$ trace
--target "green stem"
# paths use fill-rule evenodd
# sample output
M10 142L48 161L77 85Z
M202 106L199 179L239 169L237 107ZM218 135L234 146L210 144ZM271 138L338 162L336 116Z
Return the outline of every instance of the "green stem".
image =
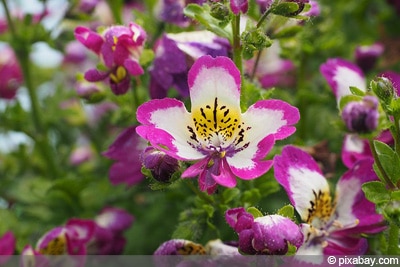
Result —
M35 130L34 139L35 137L36 144L44 159L46 160L50 175L55 178L58 174L58 170L55 161L55 157L48 141L48 137L46 125L43 123L41 115L39 103L35 88L33 86L31 74L29 57L30 45L27 41L19 36L15 30L13 22L10 15L6 0L1 0L6 14L8 24L11 34L12 41L11 44L14 49L20 65L23 75L25 85L28 91L31 103L31 112Z
M269 8L269 10L268 8L259 20L256 25L257 30L260 26L261 28L261 26L266 19L269 14L270 14L271 8Z
M399 250L398 245L399 247L399 232L400 234L399 228L396 224L392 223L391 223L389 227L388 238L388 248L387 255L398 255Z
M232 39L233 47L233 60L235 64L239 70L241 74L242 79L243 79L243 75L242 68L243 70L242 63L242 48L240 38L240 14L237 15L233 17L235 18L232 20L232 24L233 40Z
M395 130L394 134L392 131L392 135L395 142L395 150L398 155L400 155L400 119L398 115L396 114L395 114L393 119L394 121Z
M252 81L254 80L258 66L261 56L262 50L259 50L256 56L256 60L255 60L253 68L250 79Z
M202 192L195 186L193 184L190 180L186 179L184 179L189 188L201 199L208 203L209 204L213 205L214 203L213 199L211 198L203 192Z
M393 183L390 178L387 174L382 165L380 161L374 145L372 139L369 140L369 145L373 155L377 168L378 167L380 174L381 172L382 177L385 181L390 190L394 190L396 187Z

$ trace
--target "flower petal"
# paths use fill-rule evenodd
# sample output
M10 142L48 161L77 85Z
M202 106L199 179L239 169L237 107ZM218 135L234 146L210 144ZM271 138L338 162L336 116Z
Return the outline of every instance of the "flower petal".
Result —
M199 159L205 156L190 145L193 140L193 123L190 115L182 102L174 99L166 98L164 99L155 99L141 105L137 110L137 120L144 125L137 128L138 134L151 142L154 147L159 149L172 156L178 157L178 159L189 160Z
M103 38L100 35L86 27L78 26L75 30L74 32L75 38L89 49L98 54L100 53L101 47L104 42Z
M226 158L222 158L219 162L219 173L218 175L212 174L213 179L219 184L226 187L231 188L235 187L237 183L236 178L236 177L232 172L228 163L227 162ZM213 163L217 165L217 162Z
M240 72L229 58L225 57L219 57L213 58L210 56L202 56L194 63L188 74L188 81L192 106L192 111L196 109L215 102L215 98L221 101L227 106L240 109L240 87L241 79Z
M263 161L266 155L274 145L275 139L282 139L292 134L296 129L291 125L295 123L299 120L299 112L296 108L280 100L263 100L257 102L253 105L242 115L241 136L240 142L235 143L237 147L242 146L242 148L231 157L227 157L228 162L231 166L233 172L240 177L244 179L248 179L257 177L268 171L272 164L270 161Z
M332 89L338 103L341 97L351 94L349 87L352 86L356 87L361 90L365 91L367 87L365 77L361 69L356 65L346 60L338 58L331 58L333 59L328 59L325 63L321 65L320 70L322 74L325 78Z
M291 146L286 146L282 151L282 155L274 157L274 171L276 179L285 189L292 204L300 215L303 221L310 222L313 218L316 212L320 212L321 206L325 200L330 199L329 186L319 167L312 157L307 153L298 148ZM330 214L323 214L325 215L330 217ZM329 219L324 217L323 219Z
M346 167L350 168L359 160L365 158L372 158L372 153L369 147L369 145L368 140L365 139L361 139L358 135L354 134L347 134L344 139L343 143L341 156L343 162Z
M336 220L340 222L345 228L352 225L356 226L348 231L363 233L374 233L382 230L382 225L378 225L383 221L382 215L377 214L375 204L367 200L361 188L362 184L366 182L378 180L378 179L372 167L374 162L373 158L369 158L358 161L353 168L346 172L337 184L336 189L337 206L335 215L337 216Z

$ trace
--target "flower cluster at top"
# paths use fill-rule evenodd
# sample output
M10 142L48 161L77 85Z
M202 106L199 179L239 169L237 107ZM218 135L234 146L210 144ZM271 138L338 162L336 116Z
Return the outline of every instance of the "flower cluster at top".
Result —
M146 241L153 242L145 250L155 255L233 255L240 262L242 255L294 255L297 262L308 261L303 255L361 255L382 250L371 246L373 238L385 239L387 232L399 234L400 198L400 74L389 69L374 70L386 48L381 42L355 47L353 61L338 57L325 58L316 64L317 85L307 85L306 59L313 47L296 39L309 21L320 16L323 7L315 0L185 0L129 1L125 4L102 0L78 1L67 9L65 18L90 17L105 6L113 21L109 22L106 15L98 21L78 24L66 35L74 39L64 47L65 54L61 63L65 86L76 90L61 90L49 82L36 91L29 56L31 48L13 27L29 20L36 28L49 13L46 8L37 16L15 19L16 24L10 23L11 14L5 1L3 5L8 17L7 24L0 19L0 31L16 37L8 44L0 47L0 98L9 101L3 116L5 127L18 117L16 129L28 128L23 131L34 145L28 149L21 145L18 152L9 154L14 158L28 150L36 153L22 185L6 187L11 193L0 196L0 208L27 216L43 216L48 224L45 233L39 239L36 232L18 243L13 231L5 231L0 238L0 254L10 256L17 252L24 256L20 266L51 266L49 255L122 255L127 246L136 249ZM4 169L17 176L26 173L13 170L17 164L4 160L0 150L0 171ZM388 238L384 252L399 253L399 238ZM331 129L335 137L328 145L314 144L321 135L325 136ZM65 209L66 220L40 208L49 202L50 210ZM55 118L45 112L44 105L55 106L62 116ZM38 207L28 212L18 210L33 199ZM139 241L129 232L134 220L141 238L148 239ZM320 98L312 90L324 86L328 95ZM85 266L85 256L78 259L71 266ZM38 188L40 197L22 195ZM31 102L25 110L23 99L26 93ZM155 257L156 263L163 266L163 257ZM325 121L316 126L313 116ZM178 214L175 207L186 208ZM10 109L18 115L8 116ZM23 205L15 206L21 197ZM9 259L0 258L0 265ZM319 256L313 263L322 263ZM65 132L75 126L70 135ZM160 223L165 223L166 234ZM153 233L157 240L150 241ZM33 119L26 120L30 112Z

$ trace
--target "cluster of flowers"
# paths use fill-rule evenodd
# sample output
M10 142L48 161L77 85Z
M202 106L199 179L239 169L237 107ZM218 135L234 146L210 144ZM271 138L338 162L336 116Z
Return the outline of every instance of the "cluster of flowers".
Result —
M123 209L111 207L106 207L93 219L83 219L73 218L68 220L65 225L56 227L50 230L46 233L37 241L36 246L26 245L21 253L22 256L38 256L34 258L22 257L22 266L33 266L31 260L35 259L39 261L46 262L46 255L118 255L122 253L126 242L124 235L125 231L130 228L135 218ZM0 240L0 255L13 255L15 249L16 241L12 232L6 232ZM7 261L7 258L3 257L2 260Z
M115 161L108 174L112 183L133 185L143 180L142 166L147 167L159 181L168 181L171 175L182 167L183 162L190 164L181 175L184 179L198 177L199 189L213 195L219 186L230 188L237 186L237 179L250 180L260 177L273 167L276 180L285 190L291 203L303 222L298 225L290 218L275 214L257 217L242 207L228 209L225 214L226 223L238 234L238 243L226 245L220 241L212 241L204 247L188 240L171 240L164 243L155 251L155 255L218 254L286 254L293 245L299 255L306 254L365 254L369 246L362 234L375 234L385 229L382 216L376 213L374 204L366 199L361 189L362 183L378 180L373 168L373 159L368 143L357 134L373 132L377 128L379 119L379 100L372 94L365 95L361 101L348 103L341 111L343 120L351 134L346 136L343 144L342 161L348 169L337 183L334 200L331 196L329 185L318 164L308 153L294 146L285 146L280 154L269 160L265 159L277 141L291 136L296 130L295 125L301 117L297 108L281 100L260 100L250 106L243 112L240 104L243 75L229 57L231 46L228 40L207 31L195 31L164 35L155 42L154 51L155 57L149 69L150 79L149 91L152 99L138 107L136 117L140 125L126 128L103 155ZM75 38L99 57L101 63L84 73L87 82L105 81L115 95L125 94L132 86L132 77L144 74L140 61L147 38L146 30L131 21L128 26L111 26L98 32L81 25L74 30ZM133 223L133 217L120 209L106 208L94 219L70 219L65 225L52 229L39 239L35 248L27 244L22 255L48 255L121 254L125 241L122 233ZM357 62L361 67L342 59L330 59L321 66L321 72L331 86L339 107L341 98L351 94L350 87L367 90L364 72L368 71L383 49L379 44L370 48L357 49ZM255 58L246 61L244 73L254 74L265 89L279 85L288 86L287 74L295 68L293 63L279 57L280 47L277 41L268 49L261 51L257 60L260 67L254 70ZM1 56L0 74L7 82L0 85L0 98L12 99L22 81L21 70L12 52L7 49ZM159 1L160 19L185 27L189 22L182 12L186 1ZM229 1L233 14L247 13L248 1ZM190 112L181 100L166 97L171 86L175 88L180 98L190 97ZM16 246L12 233L7 232L0 240L2 249ZM385 72L380 75L395 85L400 85L400 74ZM313 8L309 15L314 16L319 13L316 2L303 0L299 4L312 3ZM267 10L273 1L259 1L260 7ZM96 91L91 87L80 88L85 96ZM388 143L393 142L383 131L379 137ZM5 250L1 253L12 254L12 250ZM193 1L202 4L206 1Z

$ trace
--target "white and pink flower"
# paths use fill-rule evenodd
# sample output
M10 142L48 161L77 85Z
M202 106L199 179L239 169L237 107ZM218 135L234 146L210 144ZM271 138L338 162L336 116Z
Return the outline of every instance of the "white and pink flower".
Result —
M219 57L203 56L198 59L189 71L188 80L191 102L191 114L187 110L183 102L168 98L160 99L155 99L141 105L137 111L137 119L142 125L137 127L138 134L150 142L152 146L179 160L198 161L183 172L182 178L199 176L199 187L210 194L214 192L218 184L227 187L235 187L237 183L236 176L246 180L257 178L269 170L273 161L264 159L274 144L276 140L284 139L295 132L294 124L300 119L298 109L285 102L278 100L261 100L250 106L246 112L242 113L240 105L240 92L241 76L233 61L226 57Z
M285 189L292 204L299 214L303 222L304 243L299 249L297 254L302 255L361 255L367 251L368 241L360 235L380 232L385 228L382 215L376 213L375 205L366 199L361 187L364 182L379 180L372 168L373 160L369 158L357 161L350 170L345 173L338 182L336 188L336 197L332 199L329 185L318 165L310 155L298 148L291 146L285 146L281 155L274 158L274 167L276 179Z

